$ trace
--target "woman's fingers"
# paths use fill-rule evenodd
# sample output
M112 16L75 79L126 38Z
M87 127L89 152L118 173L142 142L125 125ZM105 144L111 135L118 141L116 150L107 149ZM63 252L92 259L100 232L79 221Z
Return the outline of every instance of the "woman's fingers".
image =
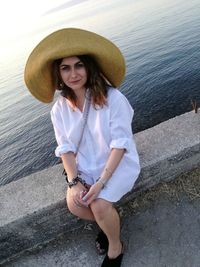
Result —
M88 206L89 205L93 202L92 201L96 199L97 195L98 194L93 194L89 199L87 202Z
M82 201L86 202L91 196L91 193L89 191L87 194L82 197Z
M91 203L95 198L96 200L97 195L98 197L99 192L100 191L94 188L93 188L90 190L89 191L82 199L83 201L87 203L87 205L91 204Z
M88 207L88 204L85 202L81 200L83 199L77 198L74 199L74 204L78 207Z
M82 200L86 202L94 195L95 195L95 188L93 187L91 187L89 191L82 197Z
M88 192L84 192L86 191L80 193L80 203L84 204L82 205L87 205L87 206L95 199L98 195L102 187L101 188L101 184L97 183L90 187L90 188Z

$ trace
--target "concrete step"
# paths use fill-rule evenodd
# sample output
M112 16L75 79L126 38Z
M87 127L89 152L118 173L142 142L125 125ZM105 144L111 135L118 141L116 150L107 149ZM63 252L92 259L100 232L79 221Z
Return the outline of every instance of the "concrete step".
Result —
M12 256L37 245L53 239L61 234L83 226L83 221L77 219L66 210L65 196L66 186L64 177L61 175L62 171L62 165L57 165L4 186L0 187L0 263ZM139 152L142 169L140 176L133 190L122 199L119 205L123 205L136 197L139 193L156 185L163 181L167 181L172 180L182 173L191 170L200 165L200 115L192 111L162 123L156 126L134 135Z
M121 237L125 244L125 250L122 267L165 267L196 267L200 266L200 233L199 229L200 223L200 168L187 175L180 176L175 182L164 183L145 193L141 193L138 197L119 209L121 215L122 227L122 232ZM25 252L21 257L15 258L2 265L2 267L92 267L96 267L100 266L104 256L98 256L95 249L94 242L97 233L97 229L96 225L87 222L84 227L72 232L63 234L52 241L36 248Z

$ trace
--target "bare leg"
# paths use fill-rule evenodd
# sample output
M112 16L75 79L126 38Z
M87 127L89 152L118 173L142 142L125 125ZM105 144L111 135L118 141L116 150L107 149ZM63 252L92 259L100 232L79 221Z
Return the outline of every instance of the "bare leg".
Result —
M94 221L95 219L91 210L90 207L86 208L88 207L80 206L82 207L75 205L75 204L69 190L68 189L66 199L68 208L72 214L73 214L82 219Z
M96 221L99 226L104 232L106 234L109 241L109 245L108 254L109 258L115 258L120 254L122 249L122 245L120 239L120 219L118 214L116 210L111 203L105 200L101 199L97 199L92 202L90 206Z

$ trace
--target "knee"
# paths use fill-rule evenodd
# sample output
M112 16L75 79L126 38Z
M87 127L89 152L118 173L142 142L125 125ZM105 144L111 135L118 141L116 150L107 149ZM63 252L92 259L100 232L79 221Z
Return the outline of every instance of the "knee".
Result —
M90 220L93 221L95 220L93 215L90 209L85 207L79 206L77 206L73 200L74 199L68 198L67 201L67 206L69 211L74 215L82 219Z
M80 210L79 212L78 208L73 201L73 200L66 199L67 207L70 212L74 215L79 217L79 214Z
M92 202L90 206L95 218L98 218L100 220L104 219L105 216L110 212L113 207L112 203L109 202L105 200L101 199L96 199L96 200Z

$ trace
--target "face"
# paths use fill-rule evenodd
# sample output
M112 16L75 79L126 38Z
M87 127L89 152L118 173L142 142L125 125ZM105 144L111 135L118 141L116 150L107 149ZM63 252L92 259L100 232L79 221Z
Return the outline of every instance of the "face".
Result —
M72 57L68 57L63 59L59 67L61 77L66 86L67 86L73 90L75 91L78 90L86 89L85 86L85 85L87 81L87 74L86 69L83 63L78 57L74 56Z

